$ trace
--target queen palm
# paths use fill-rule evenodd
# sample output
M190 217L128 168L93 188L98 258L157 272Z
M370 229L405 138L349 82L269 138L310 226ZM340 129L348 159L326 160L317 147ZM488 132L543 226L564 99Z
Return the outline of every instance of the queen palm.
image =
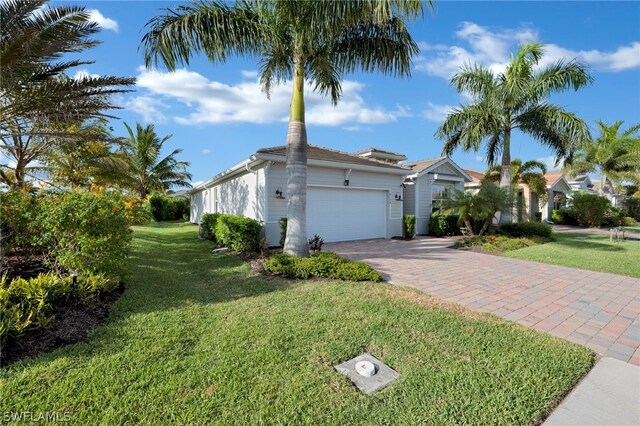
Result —
M640 185L640 124L635 125L622 132L620 131L624 121L618 121L610 125L601 121L597 121L598 128L600 133L595 140L585 140L581 145L573 163L570 167L572 174L592 172L599 174L599 191L602 193L606 179L617 181L628 181Z
M287 137L287 180L288 218L284 252L297 256L309 256L306 229L307 134L305 125L304 90L307 82L319 93L329 96L335 106L341 95L342 74L358 71L377 72L399 76L410 76L411 56L418 53L418 48L405 26L404 20L422 16L424 5L420 0L326 1L259 1L242 1L229 5L212 1L183 6L152 19L148 24L148 31L143 40L146 65L161 63L173 71L178 63L187 64L193 54L203 52L213 63L222 63L231 55L260 56L260 82L268 97L272 85L291 80L292 90Z
M191 187L189 181L193 176L186 170L190 163L178 161L175 157L183 150L176 149L161 159L161 151L165 142L170 139L171 135L161 138L156 134L153 123L144 127L138 123L134 131L128 124L124 123L129 134L129 138L123 138L118 141L120 145L119 152L127 165L121 172L119 180L121 185L137 194L140 198L144 198L152 192L157 191L163 192L174 187Z
M577 90L592 81L584 65L575 59L570 61L560 60L541 69L537 66L544 52L541 43L523 44L511 58L504 72L496 73L480 65L466 65L452 78L451 83L458 92L470 94L472 101L453 110L436 132L436 136L445 142L443 151L444 155L450 155L457 149L478 151L485 144L487 162L491 165L496 163L497 157L501 155L500 187L509 191L511 186L511 163L510 148L512 131L516 129L532 137L552 150L558 163L562 158L570 157L578 144L589 138L588 126L580 118L557 105L548 102L547 98L552 94L570 89ZM501 214L501 222L511 221L511 213Z

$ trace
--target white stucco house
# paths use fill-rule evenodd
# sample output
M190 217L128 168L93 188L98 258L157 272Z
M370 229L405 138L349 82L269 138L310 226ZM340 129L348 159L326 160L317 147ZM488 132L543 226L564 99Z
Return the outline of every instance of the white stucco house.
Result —
M379 238L389 238L402 235L402 218L404 213L417 212L422 224L417 232L426 233L425 221L430 215L432 203L431 191L442 185L447 186L462 185L466 176L450 159L442 158L420 162L403 164L404 155L372 147L352 154L309 144L308 156L307 229L309 238L318 233L326 242ZM280 238L279 220L287 215L286 186L287 182L285 145L256 150L254 154L189 191L191 203L191 222L199 224L203 214L216 212L240 215L264 222L265 236L270 245L277 245ZM434 162L426 167L418 166L430 161Z

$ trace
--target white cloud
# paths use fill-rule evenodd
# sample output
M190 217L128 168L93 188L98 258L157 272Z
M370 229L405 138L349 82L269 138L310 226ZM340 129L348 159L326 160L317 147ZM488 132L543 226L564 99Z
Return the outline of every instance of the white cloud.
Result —
M92 74L88 72L89 71L85 69L81 69L77 71L73 77L73 79L80 80L78 79L83 79L91 77L92 78L97 78L101 76L98 74Z
M210 80L198 73L182 69L169 73L147 70L141 67L137 79L137 86L150 90L150 94L177 101L188 107L191 111L188 115L174 117L175 121L181 124L212 124L242 122L260 124L287 121L291 94L289 81L272 89L270 100L263 94L258 81L243 81L235 85ZM305 96L306 123L325 126L339 126L349 124L377 124L397 121L401 117L410 116L410 109L399 105L394 110L367 106L360 94L364 89L364 85L355 81L345 80L342 85L343 93L337 107L333 107L329 100L312 91L311 86L307 86Z
M248 79L256 79L258 76L258 71L252 70L241 70L241 74L243 78Z
M467 63L483 65L498 73L505 69L510 57L511 52L516 49L518 44L539 40L538 31L527 25L522 25L518 28L493 30L471 22L462 22L459 29L455 34L461 43L449 46L440 44L434 45L423 42L419 44L424 53L416 61L416 69L432 75L448 79L458 72L463 64ZM583 50L577 51L561 47L555 44L544 44L545 54L540 63L541 67L563 58L569 60L577 58L591 66L596 70L616 72L640 67L640 42L634 42L627 46L621 46L612 52L605 52L597 50Z
M474 157L476 161L483 163L487 160L486 159L484 156L479 155L475 155L475 157Z
M365 131L370 131L374 130L372 128L368 126L353 125L351 126L346 126L342 128L346 131L354 132Z
M423 116L426 120L442 123L450 112L452 111L453 107L449 105L444 105L434 104L428 101L427 107L425 111L423 111Z
M205 155L206 155L212 152L210 149L204 148L206 149L202 149L201 153Z
M102 15L100 11L96 9L91 9L93 10L89 10L90 16L90 20L97 23L101 27L104 29L111 30L117 32L119 31L119 27L118 22L112 19L106 17Z
M121 105L125 108L131 110L141 115L146 123L162 123L167 121L167 117L163 112L163 110L168 108L168 105L163 102L159 99L152 96L144 95L130 98Z

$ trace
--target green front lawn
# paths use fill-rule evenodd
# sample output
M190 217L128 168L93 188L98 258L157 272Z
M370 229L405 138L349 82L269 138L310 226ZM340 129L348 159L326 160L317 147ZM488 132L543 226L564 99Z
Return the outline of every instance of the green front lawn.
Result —
M603 272L607 272L635 277L640 277L640 241L634 240L627 240L623 242L610 242L608 236L573 233L555 232L553 238L557 241L541 245L525 248L504 253L505 256L521 259Z
M164 224L136 228L126 292L114 306L109 320L84 343L73 345L30 361L11 365L0 374L0 412L69 413L74 424L201 424L208 423L243 424L532 424L545 415L590 368L593 354L586 348L489 316L471 313L414 291L385 284L314 281L294 281L256 275L236 256L212 253L210 242L196 240L196 228L186 224ZM331 367L365 351L373 353L400 373L400 380L370 397L363 394Z

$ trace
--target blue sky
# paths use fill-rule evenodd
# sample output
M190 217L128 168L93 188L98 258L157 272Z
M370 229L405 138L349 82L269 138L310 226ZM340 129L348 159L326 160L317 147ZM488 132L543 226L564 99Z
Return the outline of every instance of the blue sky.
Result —
M410 28L413 36L421 45L421 54L415 59L411 79L397 79L375 74L346 75L343 85L344 97L336 109L329 101L311 93L306 93L308 142L350 152L371 146L402 152L412 160L439 156L443 145L433 135L448 109L464 101L447 83L463 61L477 62L499 70L520 41L538 40L546 45L546 60L581 58L590 68L595 82L588 88L555 96L553 101L578 114L592 126L597 119L609 122L624 120L627 125L640 122L640 2L460 2L440 1L435 14ZM246 157L260 147L280 145L285 143L290 88L288 84L274 90L270 102L261 92L256 78L257 62L255 58L234 58L224 64L213 65L200 57L188 67L170 75L163 70L145 70L139 47L145 24L164 7L172 7L177 3L168 1L108 2L76 2L94 11L94 19L105 28L98 36L104 43L82 56L96 62L77 71L87 73L138 77L137 91L117 98L124 109L115 113L122 119L113 121L114 133L124 135L123 122L154 122L160 135L173 134L166 149L183 148L181 159L189 161L194 182L207 179ZM528 136L515 134L512 140L512 157L551 161L551 153ZM483 152L457 153L452 158L464 167L484 170Z

